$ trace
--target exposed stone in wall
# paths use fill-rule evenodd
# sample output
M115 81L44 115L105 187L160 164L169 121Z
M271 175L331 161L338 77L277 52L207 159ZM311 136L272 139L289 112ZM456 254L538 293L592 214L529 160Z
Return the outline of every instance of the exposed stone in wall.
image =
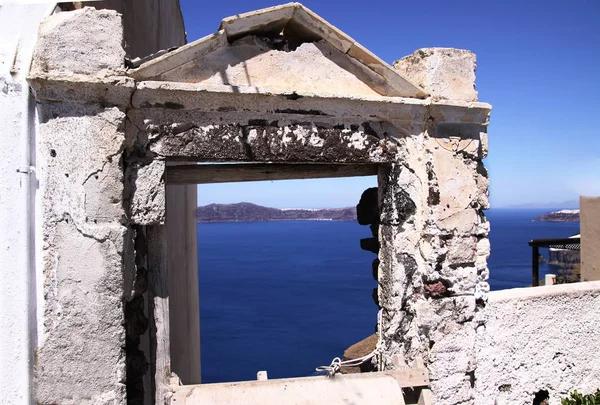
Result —
M428 158L427 166L430 202L432 193L436 202L428 207L428 217L425 224L424 237L430 244L421 244L421 256L425 261L424 272L421 276L424 285L425 297L416 288L412 310L414 326L407 331L411 344L406 356L410 358L421 356L428 363L434 396L439 404L473 403L474 387L477 376L474 342L477 314L485 304L488 288L487 279L489 274L486 263L489 252L489 243L487 239L489 224L481 212L481 208L487 208L487 179L481 172L483 154L482 150L482 129L479 125L451 124L437 124L434 120L429 127L425 142L425 148Z
M481 161L487 154L487 136L484 122L470 124L450 115L432 114L421 133L403 137L398 140L397 162L380 171L380 186L382 195L380 264L378 268L380 288L379 300L383 313L385 346L388 354L400 353L408 364L417 359L422 359L430 370L431 385L436 403L443 404L473 403L475 382L477 378L475 351L475 332L480 321L477 315L486 304L489 289L486 259L489 255L489 225L481 210L488 207L487 174ZM387 369L394 366L386 362Z

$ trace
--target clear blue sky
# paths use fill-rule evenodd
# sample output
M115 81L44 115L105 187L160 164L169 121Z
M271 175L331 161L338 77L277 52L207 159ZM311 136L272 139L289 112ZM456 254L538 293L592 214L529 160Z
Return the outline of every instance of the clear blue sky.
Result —
M319 1L307 0L302 3L390 63L423 47L452 47L470 49L478 55L477 83L480 101L490 102L493 108L489 130L489 156L485 162L491 177L491 201L493 207L536 202L556 202L577 199L579 195L600 195L600 137L597 120L600 114L600 1L410 1ZM270 182L199 186L199 203L248 201L278 207L354 206L364 188L376 185L375 177L337 180ZM202 2L195 0L181 0L189 42L216 31L223 17L279 4L275 1L233 0L218 2Z

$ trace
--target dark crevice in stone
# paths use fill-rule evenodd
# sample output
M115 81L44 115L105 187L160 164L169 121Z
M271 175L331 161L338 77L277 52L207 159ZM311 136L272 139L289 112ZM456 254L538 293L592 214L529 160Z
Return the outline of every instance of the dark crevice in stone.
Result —
M435 267L435 271L437 272L441 272L443 268L443 265L445 262L447 254L445 252L444 254L440 254L437 258Z
M455 270L462 267L475 267L475 263L473 262L464 262L460 263L453 263L448 265L449 268L453 270Z
M268 126L270 125L268 121L265 119L249 119L248 121L248 125L253 126Z
M126 377L125 383L127 396L127 405L143 405L144 401L144 389L143 378L149 368L149 364L147 360L146 355L140 348L141 336L148 330L149 322L145 309L145 299L144 295L148 290L148 273L144 265L146 261L147 249L145 236L142 227L138 226L136 229L136 235L134 240L135 254L136 274L133 286L132 298L124 302L124 316L126 337L125 342Z
M362 125L365 134L374 136L380 138L380 137L374 129L372 128L370 123L368 122L363 122Z
M254 151L253 153L252 147L248 141L248 137L249 133L248 128L247 126L243 126L241 127L242 137L242 146L246 155L246 157L250 160L254 160Z
M400 171L404 169L411 170L403 166L401 170L399 167L393 167L390 171L385 185L384 194L384 198L382 204L381 223L388 225L403 225L416 211L416 205L409 195L399 184Z
M542 389L535 394L533 401L533 405L546 405L548 404L549 396L549 391L545 390Z
M428 205L438 205L440 202L440 196L439 187L438 183L437 178L433 169L433 165L431 162L427 162L426 166L426 170L428 178L429 184Z
M257 36L257 38L261 39L268 48L274 50L286 52L292 52L296 50L298 46L302 44L291 40L283 35L279 34L275 34L267 36Z
M297 100L303 98L303 96L299 95L296 92L292 92L294 93L284 95L285 98L289 100Z
M466 373L469 378L469 380L471 388L474 388L475 386L476 379L475 374L475 370L471 370Z
M409 299L409 291L414 288L413 284L414 280L413 279L417 271L418 267L417 263L415 259L412 255L406 253L402 253L397 256L397 262L403 267L407 282L405 283L404 288L402 305L402 309L408 308L407 303Z
M125 303L126 341L125 349L126 361L126 379L127 405L134 405L143 404L144 396L143 377L148 369L148 364L144 352L139 349L140 338L146 331L148 327L148 320L144 312L145 301L143 295L140 295Z
M440 202L440 194L436 187L430 187L427 201L428 205L438 205Z
M149 107L162 108L176 110L183 109L186 107L185 106L181 104L168 101L164 103L155 103L151 105L145 105L142 107Z
M274 110L275 113L290 114L306 115L319 116L325 116L329 114L327 114L317 110L292 109L286 108L288 109L278 109Z

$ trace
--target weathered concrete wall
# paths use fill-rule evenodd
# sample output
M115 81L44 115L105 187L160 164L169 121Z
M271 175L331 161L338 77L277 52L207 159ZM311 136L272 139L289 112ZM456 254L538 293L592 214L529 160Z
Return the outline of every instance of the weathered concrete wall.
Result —
M600 353L598 349L598 331L600 327L600 282L566 284L543 287L518 289L490 292L487 306L478 318L482 324L477 330L476 343L476 356L477 364L475 386L477 405L531 404L536 393L541 390L549 391L549 405L560 405L560 399L573 390L584 393L594 392L599 388L600 374Z
M106 107L99 103L56 103L49 101L40 103L39 157L40 161L40 192L43 197L42 209L43 315L43 338L37 348L35 371L36 401L40 403L116 404L125 402L125 358L124 299L132 288L133 276L126 274L132 271L133 263L124 262L133 259L133 236L124 223L122 153L125 147L125 113L117 107ZM120 73L124 70L121 18L115 11L83 10L53 15L42 23L31 74L33 78L85 74L99 79ZM74 48L72 42L74 33L87 33L91 33ZM81 50L85 58L77 57Z
M30 404L32 389L32 373L38 326L36 317L37 287L36 283L35 214L35 193L36 185L35 160L35 132L36 124L34 99L30 94L26 79L37 34L38 23L55 8L47 4L14 5L2 4L0 8L0 230L0 316L0 379L3 383L0 403L10 405Z
M62 403L71 399L74 403L118 403L124 401L125 357L122 348L126 345L123 325L124 271L124 250L129 249L127 239L131 238L122 222L124 215L122 200L123 189L120 156L124 147L124 113L115 108L61 104L58 109L51 105L41 106L44 116L40 133L46 169L41 179L43 195L43 245L45 309L44 314L44 342L37 348L36 377L36 398L41 403ZM73 135L65 139L66 132Z
M600 197L581 197L580 202L581 252L581 281L600 280Z

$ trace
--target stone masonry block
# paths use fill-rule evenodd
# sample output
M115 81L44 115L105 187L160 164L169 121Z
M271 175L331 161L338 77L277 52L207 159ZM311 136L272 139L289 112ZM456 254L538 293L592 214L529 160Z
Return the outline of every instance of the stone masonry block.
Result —
M457 237L450 240L448 244L448 251L446 259L449 265L454 265L468 263L474 263L477 255L477 238L470 236L464 237Z
M43 21L40 26L30 73L32 77L48 75L57 76L63 75L82 74L103 77L113 75L124 71L125 53L123 46L123 31L121 15L112 10L98 10L88 7L78 10L54 14Z
M476 55L470 51L451 48L423 48L393 63L393 67L407 78L423 88L436 99L445 99L472 102L477 100L478 95L475 86Z
M135 224L142 225L147 225L164 224L165 220L165 197L165 160L153 160L151 163L129 171L130 175L130 180L133 185L133 192L131 202L131 219Z

